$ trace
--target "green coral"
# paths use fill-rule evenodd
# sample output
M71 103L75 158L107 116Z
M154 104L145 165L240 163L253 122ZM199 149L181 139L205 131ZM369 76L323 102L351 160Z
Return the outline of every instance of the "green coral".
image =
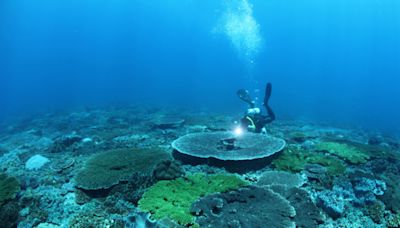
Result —
M339 175L345 172L345 167L342 161L332 156L315 153L311 152L295 147L289 147L284 150L282 154L278 157L271 163L279 170L294 172L299 172L303 170L306 164L318 164L326 167L328 174L333 175Z
M82 170L75 176L76 187L88 190L107 189L117 184L121 181L136 173L140 173L142 175L151 175L150 173L156 164L163 160L167 159L170 156L165 152L158 149L129 149L118 149L112 150L98 154L89 159Z
M360 143L341 139L343 140L333 140L333 142L345 143L346 144L354 147L371 157L381 158L386 157L390 159L398 160L397 151L390 147L380 146L382 145L373 145ZM325 140L328 141L330 140Z
M366 206L366 211L370 218L376 223L381 224L384 219L385 207L384 203L383 203L380 201L376 201L374 204Z
M17 193L20 189L20 185L16 178L15 177L11 177L4 173L0 173L0 206L4 204L5 202L9 200L14 199Z
M326 151L341 158L350 163L355 164L366 163L370 157L369 156L366 152L354 146L345 143L331 142L322 142L318 144L317 144L315 148L319 151Z
M400 227L400 214L398 213L396 214L389 214L385 216L386 224L387 227Z
M248 184L236 175L226 175L220 174L212 175L196 174L172 180L159 181L145 192L142 198L139 202L139 208L146 212L151 212L153 219L161 219L167 217L182 225L194 225L194 218L189 211L192 204L198 199L208 194L233 190Z

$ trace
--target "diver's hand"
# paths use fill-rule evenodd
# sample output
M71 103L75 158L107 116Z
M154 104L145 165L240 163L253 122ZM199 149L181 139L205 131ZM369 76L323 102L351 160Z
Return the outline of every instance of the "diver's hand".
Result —
M265 127L264 126L261 130L261 134L266 135L267 135L267 131Z

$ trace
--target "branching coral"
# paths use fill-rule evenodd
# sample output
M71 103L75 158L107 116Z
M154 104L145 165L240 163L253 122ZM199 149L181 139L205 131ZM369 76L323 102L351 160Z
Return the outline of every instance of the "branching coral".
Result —
M190 206L199 198L212 193L224 192L236 189L247 184L247 183L235 175L225 175L221 174L213 175L196 174L173 180L168 180L160 181L147 190L138 204L140 209L146 212L150 212L155 219L160 219L167 217L182 225L187 225L194 224L194 218L190 213Z
M361 150L354 146L345 143L331 142L322 142L318 144L317 144L315 148L319 151L326 151L341 158L350 163L355 164L366 163L370 157L367 153Z
M281 170L295 172L299 172L303 170L306 164L318 164L326 167L328 174L333 175L338 175L342 174L345 170L345 168L342 161L334 157L308 151L294 147L290 147L285 149L282 154L275 159L272 163L278 170Z

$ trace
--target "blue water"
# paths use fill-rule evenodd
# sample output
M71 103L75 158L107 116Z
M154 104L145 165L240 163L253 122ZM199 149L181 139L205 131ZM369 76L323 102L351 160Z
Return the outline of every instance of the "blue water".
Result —
M236 96L235 91L240 88L247 88L256 96L261 96L265 81L271 81L273 85L271 104L279 119L300 119L329 122L400 134L400 2L396 0L216 0L118 0L114 1L98 0L2 0L0 4L0 103L3 116L16 112L27 112L44 107L57 107L118 102L159 104L221 111L235 115L242 113L246 107Z

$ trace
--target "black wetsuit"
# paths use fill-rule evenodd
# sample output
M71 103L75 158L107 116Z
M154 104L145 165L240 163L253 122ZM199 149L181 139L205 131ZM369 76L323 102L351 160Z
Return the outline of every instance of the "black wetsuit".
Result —
M273 111L269 105L268 104L269 99L271 95L272 87L271 83L267 83L265 91L264 102L264 104L263 104L266 109L267 113L267 115L262 115L261 113L255 114L246 114L240 121L242 128L251 130L257 133L261 133L262 129L266 124L270 123L275 120L275 115ZM249 96L245 97L245 98L240 95L239 96L239 92L244 90L239 90L238 93L239 97L250 105L251 108L254 108L254 103L250 98L249 100Z

